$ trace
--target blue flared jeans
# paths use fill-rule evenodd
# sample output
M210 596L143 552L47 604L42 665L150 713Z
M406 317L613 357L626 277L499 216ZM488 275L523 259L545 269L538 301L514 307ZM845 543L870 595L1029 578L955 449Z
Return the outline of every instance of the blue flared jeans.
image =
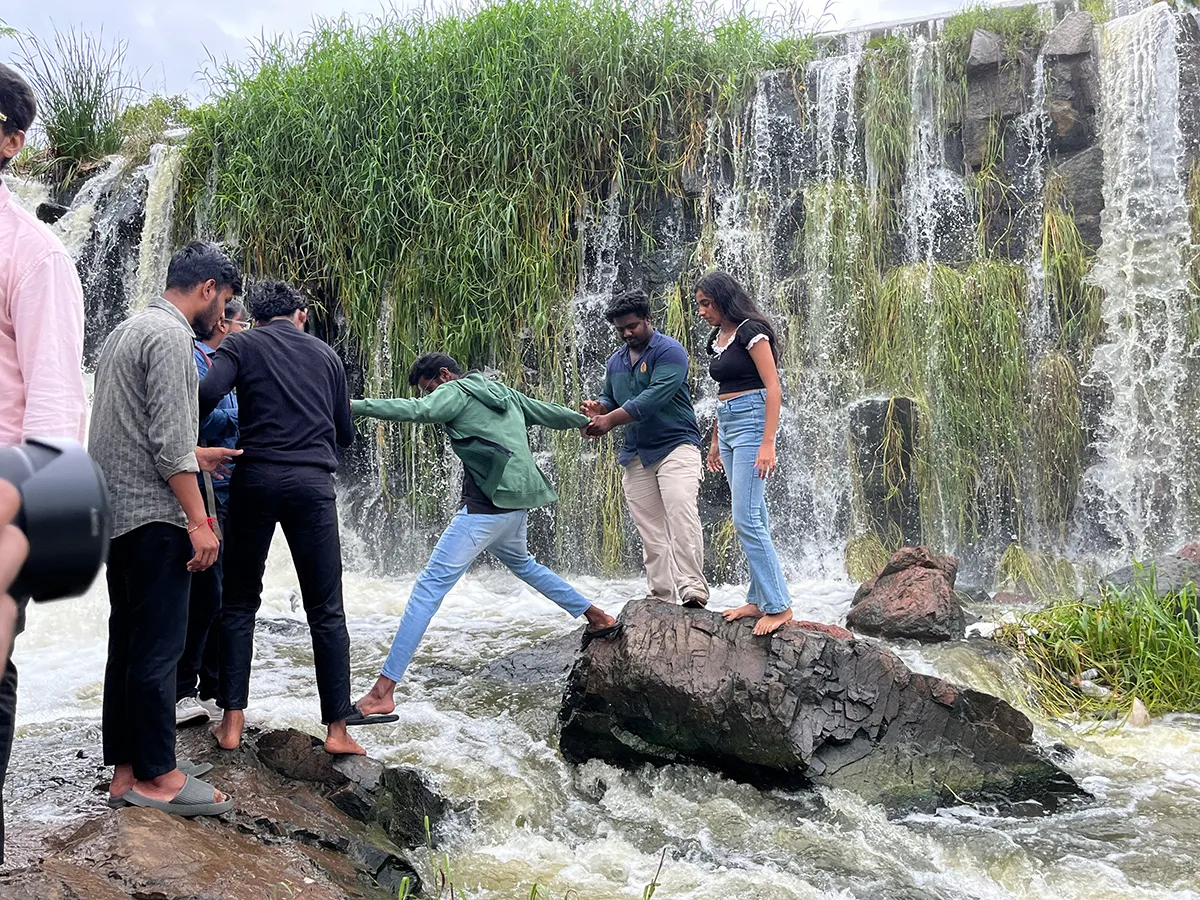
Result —
M765 614L777 614L791 607L791 600L777 554L771 538L765 492L766 481L755 473L755 464L765 431L766 413L766 395L763 389L718 402L717 410L719 449L725 475L731 489L732 517L735 531L747 558L750 580L747 602L754 604Z
M489 552L521 579L575 617L582 615L590 606L590 602L560 577L531 557L527 544L527 511L519 510L501 514L468 514L465 508L455 515L442 535L422 572L418 575L387 658L382 669L383 676L396 682L400 681L432 619L444 598L481 553Z

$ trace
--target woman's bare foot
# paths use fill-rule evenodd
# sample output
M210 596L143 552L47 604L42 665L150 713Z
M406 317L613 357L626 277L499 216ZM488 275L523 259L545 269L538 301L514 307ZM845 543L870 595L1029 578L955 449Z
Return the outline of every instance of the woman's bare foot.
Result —
M355 704L361 713L365 716L381 714L390 714L395 710L394 693L396 682L381 675L370 691Z
M221 748L225 750L236 750L240 744L245 725L244 711L239 710L225 710L221 721L210 729L218 741Z
M756 604L749 603L734 609L723 611L722 615L727 622L731 622L739 619L748 617L755 618L760 618L764 615Z
M762 615L754 626L754 635L765 635L774 632L784 624L792 620L793 616L791 608L789 608L777 614Z
M341 754L366 755L366 751L348 734L345 720L332 723L328 726L328 736L324 743L324 748L328 753L336 755Z

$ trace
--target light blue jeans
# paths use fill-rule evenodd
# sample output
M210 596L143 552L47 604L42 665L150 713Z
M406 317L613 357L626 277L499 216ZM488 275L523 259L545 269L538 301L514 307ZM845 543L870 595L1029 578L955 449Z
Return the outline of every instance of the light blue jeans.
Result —
M556 574L536 561L530 554L527 545L527 512L522 509L502 514L468 514L465 508L455 515L440 538L425 567L417 578L389 653L382 669L383 676L394 681L400 681L432 619L444 598L481 553L488 551L523 581L576 617L582 615L592 603Z
M765 493L766 481L755 473L755 462L764 437L766 414L766 393L761 389L719 402L717 407L719 450L732 498L732 517L735 530L747 558L751 581L746 602L754 604L765 614L779 613L791 607L791 600L770 532Z

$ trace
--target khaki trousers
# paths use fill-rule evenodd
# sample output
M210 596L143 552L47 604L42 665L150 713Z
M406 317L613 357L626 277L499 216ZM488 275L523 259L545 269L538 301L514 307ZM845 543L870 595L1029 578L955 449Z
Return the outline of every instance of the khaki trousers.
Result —
M645 468L637 458L626 465L622 478L624 496L643 542L643 556L650 595L666 601L692 597L708 599L709 589L703 573L704 549L702 529L697 507L699 486L703 476L700 449L693 444L682 444L654 465Z

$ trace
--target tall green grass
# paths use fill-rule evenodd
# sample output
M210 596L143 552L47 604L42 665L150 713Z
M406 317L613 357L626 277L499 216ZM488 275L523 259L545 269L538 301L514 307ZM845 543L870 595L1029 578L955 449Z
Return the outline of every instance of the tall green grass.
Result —
M31 34L19 36L18 67L28 79L38 101L38 124L45 139L50 172L60 182L67 183L79 168L120 150L123 142L119 120L131 98L137 90L136 79L126 65L126 43L122 41L106 42L102 33L90 35L81 28L55 32L53 40L45 41Z
M1200 712L1200 606L1195 585L1160 597L1151 582L1123 591L1107 591L1097 603L1063 602L1027 615L997 633L997 639L1017 649L1028 660L1036 702L1052 715L1082 713L1092 715L1127 711L1137 696L1154 715L1175 711ZM1073 684L1092 668L1098 673L1087 680L1104 690L1081 691Z
M912 144L912 105L909 68L911 49L909 40L905 36L893 35L871 41L864 54L858 82L859 101L858 105L862 118L866 152L878 173L879 185L885 195L893 195L900 189Z
M889 270L878 290L864 295L856 316L860 358L866 386L915 397L923 420L932 423L920 443L917 467L921 479L926 533L940 537L950 547L973 541L1001 510L1019 507L1021 458L1028 431L1030 376L1023 340L1023 319L1027 301L1025 269L1012 263L978 259L961 272L942 265L910 265Z

